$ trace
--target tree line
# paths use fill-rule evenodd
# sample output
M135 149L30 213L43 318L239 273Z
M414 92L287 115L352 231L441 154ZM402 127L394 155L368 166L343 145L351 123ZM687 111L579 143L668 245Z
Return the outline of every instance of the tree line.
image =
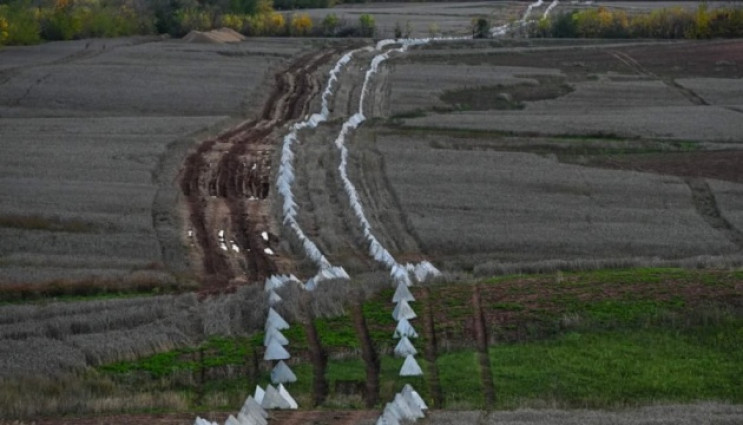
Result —
M531 35L537 37L578 38L639 38L686 39L729 38L743 37L743 8L731 6L711 9L703 2L695 11L679 7L658 9L648 13L631 15L622 10L613 10L603 7L557 13L546 19L542 19L530 28Z
M375 24L373 16L366 14L361 16L357 22L345 22L332 13L316 24L307 13L282 14L276 11L272 0L0 0L0 45L29 45L44 41L159 34L168 34L174 37L180 37L193 30L205 31L216 28L227 27L248 36L360 36L369 37L375 34ZM286 4L276 0L276 5L285 8Z

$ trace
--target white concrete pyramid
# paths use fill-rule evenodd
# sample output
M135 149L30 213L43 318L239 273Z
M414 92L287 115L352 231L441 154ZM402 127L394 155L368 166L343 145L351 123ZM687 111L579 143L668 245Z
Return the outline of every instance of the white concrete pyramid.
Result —
M269 306L273 306L281 302L283 300L282 299L275 291L271 290L268 297L268 302Z
M283 286L284 282L283 281L279 276L273 275L268 278L266 278L264 286L264 290L268 292L271 291L275 290Z
M403 300L398 303L393 311L392 315L395 320L407 319L409 320L417 317L416 313L412 309L407 301Z
M290 408L289 400L284 399L276 388L269 384L267 385L265 395L261 404L264 409L286 409Z
M414 403L411 404L400 392L395 397L394 403L399 406L405 415L407 419L415 421L416 420L425 417L421 407Z
M289 393L283 385L284 384L279 384L278 389L279 393L283 399L287 401L289 405L289 409L295 409L299 408L297 403L294 399Z
M271 307L269 310L265 326L266 330L272 327L280 330L289 328L289 324Z
M317 283L315 277L311 277L304 285L304 289L308 291L314 291L317 287Z
M277 340L273 339L266 348L264 355L264 360L283 360L287 359L291 357L289 353Z
M419 405L422 410L427 410L428 408L426 404L420 395L414 389L410 384L406 384L403 388L402 393L405 397L410 399L413 402Z
M241 425L239 421L232 415L229 415L229 416L225 422L225 425Z
M417 350L415 348L412 344L407 336L403 336L400 340L396 346L394 350L395 355L399 357L406 357L409 355L413 355L417 354Z
M402 376L420 376L424 374L422 370L413 356L409 354L406 358L401 368L399 375Z
M271 342L275 340L281 345L287 345L289 342L287 338L277 329L273 328L269 328L266 332L264 338L264 347L267 347Z
M404 301L411 302L416 300L410 291L408 285L397 285L395 292L392 299L393 303L398 303Z
M410 279L408 271L405 267L398 264L392 267L392 269L390 273L392 278L395 283L400 284L404 284L410 286L412 283Z
M387 409L385 407L385 409L382 414L377 423L377 424L382 425L400 425L400 423L397 417Z
M246 415L242 413L238 413L237 418L240 425L267 425L268 423L266 419L260 416L250 415Z
M409 338L417 338L418 334L407 319L404 318L399 321L397 325L394 333L392 338L400 338L406 336Z
M442 274L434 265L427 261L423 261L416 265L414 271L414 275L417 281L423 283L431 278L440 276Z
M249 416L258 416L263 418L267 418L268 414L252 396L248 396L243 406L240 411L240 413Z
M271 372L271 381L275 384L295 382L297 380L296 376L283 360L278 362Z
M217 425L216 423L212 422L209 421L199 417L197 417L194 423L194 425Z
M261 405L265 395L265 391L258 385L256 385L256 388L253 396L255 401L260 405Z
M389 411L393 415L394 415L397 420L401 422L407 422L413 415L405 411L404 408L393 401L394 402L387 403L385 409Z

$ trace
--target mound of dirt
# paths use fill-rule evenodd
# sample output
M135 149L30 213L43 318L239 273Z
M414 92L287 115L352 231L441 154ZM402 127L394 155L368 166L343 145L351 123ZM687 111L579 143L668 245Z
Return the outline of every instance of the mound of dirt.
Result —
M240 42L246 40L246 37L239 33L229 28L222 28L205 32L193 30L183 37L183 41L191 43L231 43Z

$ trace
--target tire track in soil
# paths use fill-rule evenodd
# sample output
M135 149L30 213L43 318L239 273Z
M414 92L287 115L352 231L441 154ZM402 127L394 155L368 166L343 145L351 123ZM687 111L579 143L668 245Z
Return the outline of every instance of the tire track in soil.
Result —
M639 74L662 82L668 87L677 91L694 105L703 106L709 106L709 103L695 92L688 88L683 86L671 78L662 78L642 66L638 61L628 54L624 52L614 51L610 51L611 55Z
M326 400L329 393L329 384L326 375L328 360L328 355L322 344L315 322L315 316L311 304L313 297L310 292L304 291L301 296L302 325L305 331L307 343L307 353L313 369L312 384L312 406L317 407L323 404Z
M273 154L278 146L271 133L288 122L299 118L306 113L313 97L320 92L321 84L314 76L314 72L341 50L337 49L326 49L302 56L285 70L275 75L275 87L258 118L241 124L212 139L202 142L186 159L182 168L180 186L188 208L188 221L198 248L196 254L201 263L201 272L204 279L202 292L225 290L233 286L232 282L260 281L279 271L287 260L271 255L267 250L275 251L278 240L272 228L270 205L271 171ZM223 229L226 237L221 241L218 235ZM267 232L268 238L263 237L262 232ZM238 248L239 256L234 248L233 244Z
M714 194L706 180L698 178L687 178L685 181L691 191L692 197L692 202L699 215L707 222L709 226L721 232L729 240L741 250L743 250L743 233L729 222L722 214L719 208Z
M365 363L366 379L364 396L366 407L370 408L376 405L379 400L381 363L368 329L367 323L363 314L363 308L360 300L351 305L350 309L354 327L360 343L362 352L362 357Z
M424 306L424 322L423 331L425 336L426 344L424 357L428 363L428 375L429 389L433 402L434 408L442 410L444 402L438 370L437 362L437 343L434 318L433 306L431 302L431 295L429 286L421 289L421 301Z
M355 174L353 180L357 182L357 189L369 218L374 224L377 236L390 251L397 252L407 261L420 261L424 259L420 239L410 224L405 211L389 179L384 156L379 150L373 135L368 136L373 139L351 152L349 164L349 171ZM358 141L364 138L357 136Z
M475 285L473 287L472 301L474 316L474 327L476 336L476 340L483 392L485 408L488 410L492 410L495 404L495 390L489 355L489 351L485 317L482 308L479 286Z

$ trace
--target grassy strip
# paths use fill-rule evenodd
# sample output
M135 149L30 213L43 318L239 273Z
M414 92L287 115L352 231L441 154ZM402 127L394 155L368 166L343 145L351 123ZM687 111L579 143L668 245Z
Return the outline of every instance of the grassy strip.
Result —
M743 345L743 321L738 319L681 330L659 328L636 330L570 332L552 340L513 344L502 344L491 347L490 354L496 388L496 409L508 409L527 406L554 405L563 407L610 408L664 402L687 402L695 400L720 400L736 403L743 402L743 390L739 384L743 371L743 353L738 348ZM437 361L447 408L482 408L483 403L476 350L461 350L440 355ZM331 386L331 395L324 408L362 408L363 400L359 394L333 394L334 383L341 381L364 382L364 366L360 359L330 360L327 376ZM254 384L270 382L268 372L264 370L254 381L244 378L211 380L205 387L207 399L217 403L202 408L233 408L227 401L235 401L251 392ZM381 400L388 400L408 380L397 376L402 360L385 355L382 359ZM299 382L287 386L299 401L309 400L311 388L311 367L307 362L293 366ZM239 349L229 349L235 341L219 340L208 345L232 352L213 356L211 363L239 361L244 353ZM138 364L153 371L171 371L177 358L171 354L155 356ZM427 398L427 384L421 379L414 379L413 385ZM124 373L124 369L107 366L104 370ZM194 368L195 364L181 363L179 367ZM162 382L167 373L159 373L157 378Z
M743 334L740 319L715 325L696 327L681 331L666 329L628 330L606 332L568 333L553 340L527 343L500 345L491 348L490 354L497 394L497 407L505 409L546 404L568 407L595 408L608 408L662 402L687 402L695 400L724 400L739 404L743 399L743 391L739 384L743 371L743 356L738 348L743 344ZM473 349L442 355L438 361L448 407L479 408L482 404L476 357Z
M743 393L737 384L743 374L743 318L734 306L741 296L736 289L743 280L743 271L720 271L646 268L528 276L506 276L479 282L487 317L515 317L519 323L513 327L517 338L499 338L490 351L498 408L547 405L604 408L660 402L681 402L703 399L743 402ZM173 351L130 362L124 362L99 368L111 379L136 389L179 391L189 394L193 409L232 408L257 385L269 382L269 370L262 360L256 374L207 378L205 382L198 382L202 370L219 370L247 365L262 350L262 334L246 339L212 338L200 347ZM315 321L324 346L331 354L327 372L331 393L325 408L354 408L363 406L362 394L335 389L336 385L360 383L365 379L363 362L355 354L360 347L348 315ZM437 363L447 408L480 408L484 404L475 349L466 348L440 353ZM435 311L444 312L437 323L438 336L456 334L467 347L466 323L472 315L467 303L472 287L461 284L433 287L431 301ZM364 305L364 313L376 346L386 352L392 347L391 290L386 290ZM300 402L310 403L312 366L304 360L306 340L301 326L294 326L284 333L291 340L292 367L300 380L289 388ZM402 383L397 374L402 360L382 355L381 400L389 399ZM490 321L504 328L490 330L505 336L510 331L508 322ZM427 398L427 384L421 379L415 387ZM524 326L538 329L530 334L518 331ZM414 343L420 348L425 344L422 337ZM193 378L183 380L184 373Z

